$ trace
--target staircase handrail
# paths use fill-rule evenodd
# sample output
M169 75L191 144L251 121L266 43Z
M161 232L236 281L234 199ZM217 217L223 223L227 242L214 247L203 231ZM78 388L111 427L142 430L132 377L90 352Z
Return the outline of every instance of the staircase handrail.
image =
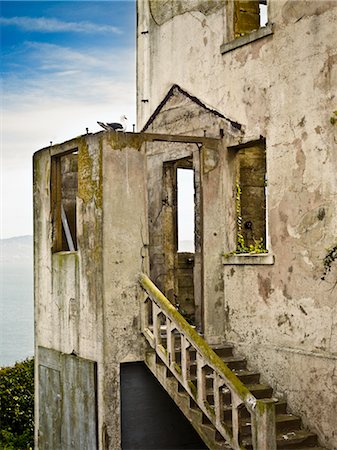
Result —
M252 430L253 448L259 450L276 450L275 424L275 407L273 399L257 399L235 374L198 333L193 326L190 325L174 306L156 286L145 273L140 273L139 278L140 284L145 291L148 297L157 306L157 314L162 313L171 321L172 327L180 333L186 340L188 345L192 346L200 356L217 375L221 380L219 386L224 385L231 391L233 407L238 408L240 404L244 404L251 415L252 421ZM238 430L231 436L227 428L220 423L220 419L213 414L197 397L196 392L190 389L190 383L183 383L185 388L212 422L234 449L243 449L238 440ZM160 345L160 338L157 330L150 331L143 318L143 327L142 331L152 346L167 365L169 365L167 359L167 351ZM179 371L173 370L173 372L180 382L184 382L183 378L179 376ZM174 369L175 365L171 365L170 369ZM233 428L238 428L237 422Z

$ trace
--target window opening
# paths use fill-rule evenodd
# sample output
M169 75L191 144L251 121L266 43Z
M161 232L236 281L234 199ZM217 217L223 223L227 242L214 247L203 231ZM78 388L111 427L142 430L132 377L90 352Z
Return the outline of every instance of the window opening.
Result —
M69 153L58 156L52 158L51 195L53 242L53 252L68 251L77 251L77 245L76 208L76 200L78 188L78 155L77 150Z
M177 168L177 193L178 225L177 224L178 232L178 252L187 252L194 253L195 251L194 235L195 225L195 204L194 173L193 169L183 168Z
M264 142L260 142L240 149L237 154L238 160L236 182L236 190L237 232L237 252L262 252L266 251L267 242L266 233L266 155Z
M234 34L235 38L238 38L267 25L268 21L268 15L267 0L236 0L234 3Z

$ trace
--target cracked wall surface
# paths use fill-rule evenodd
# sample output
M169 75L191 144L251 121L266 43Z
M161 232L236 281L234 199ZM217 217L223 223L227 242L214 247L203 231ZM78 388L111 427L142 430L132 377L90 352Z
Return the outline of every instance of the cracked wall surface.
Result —
M336 1L313 1L269 0L269 18L274 33L222 55L219 47L231 37L226 27L228 11L223 4L219 9L205 11L198 7L192 11L166 12L157 4L156 15L163 19L155 22L150 12L151 7L146 0L139 2L138 51L138 124L142 127L173 85L177 85L233 121L241 124L245 142L266 137L267 197L267 221L268 249L276 257L273 265L225 264L222 271L224 293L218 296L223 313L224 338L234 342L249 360L280 393L284 393L294 413L302 414L305 424L318 433L322 443L331 449L337 449L337 394L336 375L337 353L337 321L336 289L332 289L336 275L335 270L322 282L323 260L328 248L336 244L337 228L337 177L336 127L330 123L330 117L337 108L337 37L336 33L337 5ZM233 162L229 153L222 168L228 175L222 185L226 192L222 213L211 218L210 227L227 225L218 245L219 254L233 251L233 202L235 198L231 179ZM160 131L166 128L175 133L189 132L189 116L180 103L176 110L177 122L163 109L152 129ZM216 191L210 191L210 196L217 196ZM212 316L213 308L209 306L208 313ZM172 113L174 106L170 104L168 108ZM211 221L219 219L220 225Z

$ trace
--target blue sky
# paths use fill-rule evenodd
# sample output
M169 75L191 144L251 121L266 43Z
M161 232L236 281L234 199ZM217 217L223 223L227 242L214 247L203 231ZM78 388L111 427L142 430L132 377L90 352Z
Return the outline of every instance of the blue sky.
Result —
M136 10L135 2L127 0L116 1L0 1L1 55L1 94L2 100L1 137L1 237L5 238L32 233L32 169L31 165L32 155L35 151L49 145L50 141L58 143L84 133L87 126L91 132L100 131L96 121L116 121L124 113L128 118L128 129L131 130L136 116L135 81L135 44Z

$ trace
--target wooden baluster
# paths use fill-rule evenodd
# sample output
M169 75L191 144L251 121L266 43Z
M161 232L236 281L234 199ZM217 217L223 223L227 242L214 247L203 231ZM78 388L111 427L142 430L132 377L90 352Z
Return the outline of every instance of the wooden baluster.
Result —
M206 399L206 378L205 373L203 369L205 365L205 363L203 357L197 352L196 356L197 366L197 394L199 405L199 406L203 405Z
M155 348L155 342L153 326L153 302L151 298L147 296L146 296L142 305L141 310L141 323L142 331L146 337L152 347Z
M151 301L148 296L145 295L144 297L144 301L142 302L141 309L141 331L143 332L148 329L149 325L149 317L148 313L149 303L151 303Z
M252 419L252 428L253 446L254 450L276 450L276 435L275 412L275 399L269 399L257 400Z
M175 335L174 337L175 327L174 325L170 320L167 326L167 342L168 360L168 364L170 369L173 370L173 367L176 359L175 358Z
M215 413L216 423L219 428L222 427L223 423L224 405L223 400L223 396L220 391L224 385L224 381L218 373L214 372L213 391L214 389L214 401Z
M160 332L160 321L158 315L159 317L160 312L160 308L153 302L153 331L155 343L155 348L161 343Z
M232 426L233 440L233 444L236 448L240 448L239 439L239 408L242 403L242 401L239 396L238 396L232 391L231 391L232 413Z
M190 387L188 381L189 383L190 377L190 359L189 350L190 344L188 340L186 339L184 335L181 335L181 360L182 374L184 386L186 390L190 393Z

